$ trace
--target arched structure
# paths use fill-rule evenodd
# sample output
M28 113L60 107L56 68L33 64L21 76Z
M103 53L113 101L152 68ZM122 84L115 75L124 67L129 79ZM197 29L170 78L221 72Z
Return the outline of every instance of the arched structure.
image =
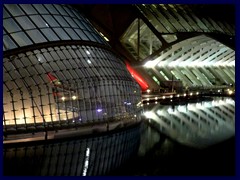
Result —
M224 85L235 84L235 61L234 38L235 34L234 25L223 20L218 20L203 14L195 13L189 5L150 4L152 5L143 4L133 6L138 9L138 15L121 37L120 40L122 44L134 58L137 61L132 61L133 67L147 79L151 89L158 89L165 81L180 80L184 87L197 87L212 88Z

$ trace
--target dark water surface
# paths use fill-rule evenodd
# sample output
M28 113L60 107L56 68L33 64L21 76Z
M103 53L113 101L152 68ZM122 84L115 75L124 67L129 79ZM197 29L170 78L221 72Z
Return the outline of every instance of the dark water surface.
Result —
M145 116L145 121L142 126L141 143L139 149L138 155L132 158L120 168L108 175L119 176L125 175L128 176L159 176L163 175L170 176L189 176L213 176L231 176L235 175L235 101L230 98L215 98L209 101L192 103L187 105L179 105L169 106L158 104L151 104L144 106L143 119Z

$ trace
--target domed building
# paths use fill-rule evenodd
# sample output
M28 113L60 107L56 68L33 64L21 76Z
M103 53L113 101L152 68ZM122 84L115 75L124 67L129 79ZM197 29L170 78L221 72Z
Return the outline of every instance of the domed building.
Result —
M133 79L121 58L109 45L99 33L79 11L68 5L38 4L5 4L3 11L3 67L4 71L3 80L3 99L4 171L5 175L99 175L104 174L117 167L137 149L139 140L139 115L141 98L140 87ZM128 124L135 124L129 127Z

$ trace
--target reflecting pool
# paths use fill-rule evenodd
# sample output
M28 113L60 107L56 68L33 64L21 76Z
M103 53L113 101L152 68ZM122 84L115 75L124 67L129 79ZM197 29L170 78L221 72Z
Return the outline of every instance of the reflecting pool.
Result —
M235 100L231 98L226 97L216 98L217 97L204 101L200 101L193 103L187 103L184 105L163 105L157 102L152 104L148 104L144 105L144 110L143 114L144 118L150 126L174 140L182 144L193 147L200 148L204 148L209 146L223 141L235 135Z
M146 103L143 107L142 119L144 123L142 123L140 147L139 146L138 154L120 168L110 175L144 176L182 176L224 176L235 175L235 99L224 97L219 98L215 97L213 98L207 98L193 102L185 102L180 105L176 104L163 105L161 102Z

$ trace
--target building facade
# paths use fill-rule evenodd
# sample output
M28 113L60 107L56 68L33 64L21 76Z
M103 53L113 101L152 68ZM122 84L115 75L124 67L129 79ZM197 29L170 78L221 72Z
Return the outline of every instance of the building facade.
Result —
M170 4L139 4L134 6L138 13L136 17L120 38L121 43L125 48L131 54L133 67L146 79L149 85L149 89L159 89L159 87L165 87L164 81L180 80L183 84L183 88L217 88L235 84L235 50L234 45L235 29L234 20L228 21L220 18L212 17L208 14L198 13L196 8L200 8L200 4L195 7L190 5Z
M115 55L109 46L89 22L86 18L70 6L60 5L40 5L35 4L31 5L27 4L18 5L6 4L4 7L4 17L3 21L4 29L3 46L4 54L4 111L3 122L5 133L10 129L34 129L51 127L56 128L63 126L74 126L83 123L104 121L115 118L121 118L123 115L129 118L136 115L137 105L141 100L139 88L130 75L119 57Z
M139 138L139 126L128 129L123 128L120 132L103 136L99 135L84 138L77 134L81 133L85 127L86 134L94 134L93 126L97 124L101 126L98 131L111 131L111 122L122 126L126 123L136 123L139 118L138 114L141 109L138 105L141 100L140 88L131 76L121 58L115 53L104 39L85 17L77 10L68 5L48 4L3 4L3 67L4 71L3 80L3 110L4 158L5 174L10 175L98 175L103 174L118 166L137 149ZM41 160L42 165L36 166L31 159ZM70 131L72 137L79 136L79 139L63 139L69 136ZM97 153L102 146L101 154ZM60 168L69 168L66 171ZM99 162L99 167L94 165ZM101 125L107 124L107 128ZM33 171L28 171L29 167Z

